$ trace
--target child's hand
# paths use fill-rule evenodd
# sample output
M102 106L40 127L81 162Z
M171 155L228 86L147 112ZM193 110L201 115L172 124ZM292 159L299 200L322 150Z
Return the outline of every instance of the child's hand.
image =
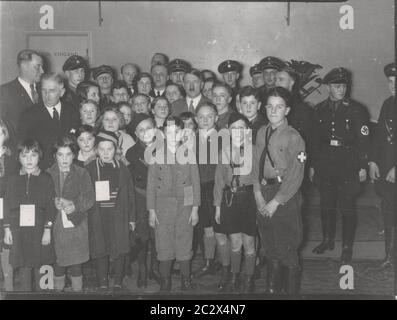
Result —
M7 227L6 229L5 227L4 243L8 245L12 245L13 243L12 235L11 230Z
M216 209L215 215L215 219L217 224L220 224L220 207L217 206Z
M130 229L131 231L135 231L136 227L136 223L134 222L129 222Z
M264 215L269 217L270 218L271 218L277 209L279 205L279 203L275 200L273 199L267 203L264 209L265 213Z
M61 198L57 197L55 199L55 206L57 210L62 210L63 208L63 204Z
M155 228L159 223L155 210L149 210L149 225L153 228Z
M66 214L70 214L74 212L76 209L74 204L73 201L68 200L64 199L63 204L63 208Z
M199 220L198 213L198 206L197 208L196 206L192 208L192 211L190 216L189 221L188 223L192 225L193 227L197 224Z
M45 227L44 232L42 238L42 245L45 246L49 244L50 244L51 238L51 230L46 228Z

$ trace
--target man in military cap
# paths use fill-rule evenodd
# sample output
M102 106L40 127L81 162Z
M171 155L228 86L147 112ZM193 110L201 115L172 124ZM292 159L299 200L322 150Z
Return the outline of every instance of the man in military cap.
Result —
M186 72L190 69L190 65L184 60L180 59L174 59L169 63L168 68L169 79L174 83L176 84L183 85L183 78Z
M230 104L233 110L237 111L236 102L236 95L237 95L240 88L239 83L240 73L242 69L242 65L238 62L234 60L224 60L218 67L218 72L221 74L224 81L232 90L232 100Z
M135 91L134 87L136 78L139 74L139 69L137 65L132 63L125 63L121 68L121 72L122 78L125 82L126 83L128 88L128 92L131 97L134 95Z
M112 103L111 95L112 93L111 91L114 80L114 75L113 70L110 66L106 65L102 65L98 67L93 69L93 79L97 82L100 89L100 97L101 95L100 104L100 109L102 109L108 105Z
M249 71L251 78L252 86L255 88L260 88L265 85L264 77L263 75L263 71L260 67L259 64L256 64L250 68Z
M381 109L374 136L372 143L371 151L369 155L369 175L372 180L375 180L375 186L377 193L381 198L381 208L383 215L385 235L385 250L386 256L382 263L382 267L391 266L393 261L393 252L395 232L395 223L394 196L395 176L394 153L395 135L393 121L395 110L395 81L397 73L395 63L390 63L384 67L384 73L388 80L389 87L391 94L384 102Z
M355 210L355 201L360 189L360 182L365 181L368 158L367 154L369 139L368 141L369 130L367 125L368 121L368 112L364 106L349 98L347 94L350 86L351 77L349 72L345 68L340 67L332 69L324 78L323 82L327 88L330 97L315 107L313 130L313 138L312 159L309 177L313 182L313 177L320 191L321 203L321 218L323 237L321 244L314 248L313 253L322 254L325 250L334 250L334 243L336 224L336 214L338 206L342 216L342 249L341 262L345 264L350 262L352 258L357 216Z
M284 61L276 57L271 56L267 56L259 62L259 66L263 71L263 75L265 83L266 88L269 89L275 87L276 83L276 73L284 67L285 65Z
M71 55L65 62L63 66L63 70L67 78L66 91L62 99L70 104L78 111L80 100L76 93L76 88L79 83L85 80L86 74L87 69L88 71L88 65L86 61L83 57L76 55Z

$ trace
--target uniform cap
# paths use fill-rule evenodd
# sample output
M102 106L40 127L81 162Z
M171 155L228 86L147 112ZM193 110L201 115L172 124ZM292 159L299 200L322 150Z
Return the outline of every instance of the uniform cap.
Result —
M107 73L111 75L113 78L113 70L110 66L106 65L102 65L98 67L93 69L92 74L94 79L95 79L102 74Z
M397 75L396 64L394 63L389 63L391 64L387 64L384 68L384 72L386 77L395 76Z
M280 59L276 57L271 56L267 56L269 57L266 57L259 62L259 66L260 66L262 70L271 69L281 70L281 69L285 67L285 62Z
M241 68L241 64L238 62L234 60L225 60L227 61L223 61L218 67L218 72L222 74L228 72L233 71L240 72Z
M117 135L113 132L102 130L97 134L96 139L97 143L104 141L108 141L113 142L117 147L118 143L118 139Z
M343 83L347 84L348 83L350 78L349 71L346 69L342 67L338 67L333 69L325 75L322 81L325 84L336 83L334 84Z
M186 72L190 69L190 65L184 60L180 59L173 59L168 65L168 73L170 74L174 72Z
M80 68L88 69L88 65L86 61L83 57L76 55L72 55L67 59L63 65L63 71L79 69Z
M259 64L256 64L250 68L249 71L251 77L256 74L261 74L263 71Z

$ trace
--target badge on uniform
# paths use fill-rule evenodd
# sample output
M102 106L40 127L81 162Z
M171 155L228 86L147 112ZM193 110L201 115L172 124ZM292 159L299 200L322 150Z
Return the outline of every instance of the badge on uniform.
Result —
M20 205L20 226L23 227L34 227L35 225L35 205Z
M307 157L305 152L303 151L302 151L298 154L297 158L299 162L304 163L306 161Z
M364 125L361 127L361 134L365 136L367 136L369 134L369 130L368 126Z

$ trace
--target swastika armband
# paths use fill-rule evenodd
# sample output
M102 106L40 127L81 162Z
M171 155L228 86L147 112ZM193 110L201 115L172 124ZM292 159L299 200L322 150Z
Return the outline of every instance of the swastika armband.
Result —
M362 126L360 131L362 135L367 136L369 135L369 130L368 126L364 125Z
M304 163L307 159L306 153L304 151L300 151L302 152L299 152L297 158L299 162Z

